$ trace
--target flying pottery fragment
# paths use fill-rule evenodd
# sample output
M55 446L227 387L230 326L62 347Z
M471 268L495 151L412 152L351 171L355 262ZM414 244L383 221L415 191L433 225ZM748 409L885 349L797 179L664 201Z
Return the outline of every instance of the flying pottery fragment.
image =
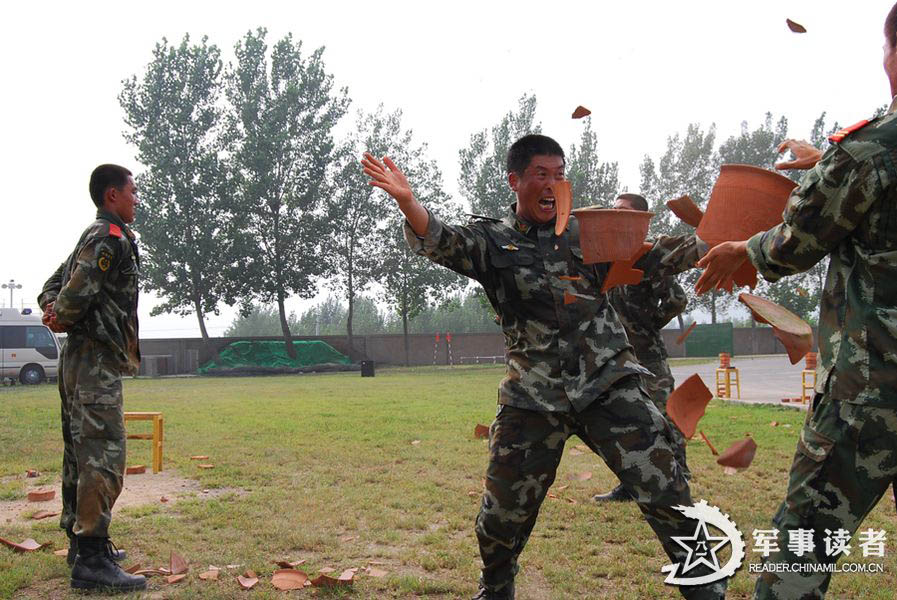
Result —
M308 575L302 571L294 569L279 569L273 573L271 582L274 587L280 590L289 590L300 589L304 587L305 583L308 579Z
M699 431L699 433L704 442L707 444L711 451L712 455L717 456L719 455L719 453L704 433L703 431Z
M555 231L555 235L560 236L567 226L572 207L572 191L571 184L567 179L553 185L553 190L555 197L556 216Z
M688 195L684 195L680 197L666 202L666 206L681 220L694 228L698 227L704 215L703 211L696 205Z
M259 581L257 577L246 577L241 575L236 578L241 588L247 590L252 589Z
M57 516L60 514L58 511L54 512L50 511L42 510L34 513L31 517L32 520L39 520L51 517Z
M481 424L476 424L474 432L474 438L488 438L489 434L489 427Z
M169 570L172 575L176 575L188 572L188 565L185 559L181 556L173 551L170 551L170 563Z
M137 474L144 474L146 469L145 465L135 465L126 467L126 474L130 475Z
M27 493L27 500L30 502L42 502L49 501L55 498L55 490L51 489L47 490L43 489L41 490L34 490Z
M725 467L729 467L739 469L745 469L751 464L756 452L757 446L752 438L748 437L735 443L731 446L717 459L717 463Z
M673 390L667 402L667 411L670 417L686 438L691 439L695 433L697 423L704 414L707 405L712 398L712 394L703 382L698 374L694 374Z
M572 119L578 119L583 118L591 114L590 110L580 105L576 107L576 108L572 114Z
M170 584L178 583L179 582L186 578L187 575L182 573L183 574L171 575L166 578L167 583Z
M641 282L644 274L642 270L633 268L633 265L653 247L652 243L644 242L641 247L630 259L613 262L604 280L601 290L603 294L614 287L622 285L635 285Z
M680 346L697 326L697 321L693 321L691 325L681 334L677 338L675 343Z
M791 363L795 364L811 350L813 343L812 329L805 321L787 309L761 297L745 293L740 293L738 299L749 308L754 317L758 322L767 323L772 326L774 335L785 346Z
M20 543L16 543L0 537L0 543L9 547L18 552L31 552L41 548L46 544L41 544L30 538L26 539Z
M807 32L806 28L800 24L795 22L790 19L786 18L786 23L788 27L792 32L801 34Z
M619 260L628 260L639 250L644 242L653 212L622 209L606 209L593 207L572 210L580 225L580 246L582 250L585 264L592 264L602 262L613 262Z
M780 174L750 165L730 164L721 166L720 173L711 193L706 212L697 229L697 236L711 247L725 241L739 241L746 240L758 232L765 231L782 222L782 215L788 198L796 183Z

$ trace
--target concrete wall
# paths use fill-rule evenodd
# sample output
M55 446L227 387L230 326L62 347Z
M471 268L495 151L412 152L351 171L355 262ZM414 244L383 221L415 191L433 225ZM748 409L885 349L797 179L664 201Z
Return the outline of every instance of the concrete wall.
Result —
M205 347L201 338L168 338L164 339L144 339L140 341L143 358L140 374L148 376L191 373L212 357L214 351ZM296 340L322 340L356 362L363 360L373 360L376 364L405 365L405 340L401 334L354 336L353 347L349 348L346 336L297 337ZM504 362L504 336L500 333L452 334L451 357L454 364L481 362ZM784 346L773 336L771 327L734 328L734 355L785 354ZM408 362L412 365L434 365L434 345L436 364L449 364L449 347L443 334L437 346L433 334L413 334L408 337ZM674 342L681 332L677 329L666 329L661 332L671 357L685 357L685 344L678 345ZM244 339L267 340L279 340L278 336L253 338L211 338L211 348L220 349L232 342Z

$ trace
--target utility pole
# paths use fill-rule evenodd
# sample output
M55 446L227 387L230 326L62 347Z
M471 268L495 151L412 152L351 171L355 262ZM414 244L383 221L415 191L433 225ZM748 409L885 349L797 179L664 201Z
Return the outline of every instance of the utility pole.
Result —
M13 293L15 289L21 289L23 285L15 283L14 279L10 279L8 283L1 284L3 289L9 289L10 296L10 300L9 307L12 308L14 307L13 300Z

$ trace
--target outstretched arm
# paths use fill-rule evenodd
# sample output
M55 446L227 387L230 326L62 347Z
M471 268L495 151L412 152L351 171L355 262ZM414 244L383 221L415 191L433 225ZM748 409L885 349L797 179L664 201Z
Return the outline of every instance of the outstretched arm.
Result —
M382 163L369 153L365 153L362 162L364 173L371 178L370 185L381 188L394 198L415 234L422 237L426 234L429 221L429 214L415 198L406 177L398 167L388 157L384 157Z

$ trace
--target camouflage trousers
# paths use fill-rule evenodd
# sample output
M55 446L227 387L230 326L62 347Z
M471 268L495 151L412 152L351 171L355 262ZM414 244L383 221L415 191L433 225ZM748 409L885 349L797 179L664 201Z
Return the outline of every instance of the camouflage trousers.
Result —
M817 394L814 400L815 409L802 430L790 472L786 498L773 518L774 528L778 530L777 543L779 550L764 558L764 565L804 564L807 570L836 562L840 556L827 556L825 543L826 531L846 530L851 537L885 493L897 474L897 409L852 403ZM830 583L831 573L814 572L764 572L755 583L755 599L822 599ZM789 546L789 530L813 530L813 549L799 557ZM859 554L858 542L855 538L851 542L854 557Z
M125 463L125 437L123 416L121 375L106 348L89 338L70 336L63 350L59 363L59 388L61 399L62 430L64 446L62 482L62 494L63 508L59 525L71 534L88 537L107 537L112 508L122 489Z
M674 388L674 382L671 375L669 379L661 378L646 382L647 390L652 401L670 425L673 444L673 449L677 460L682 468L685 478L691 480L691 473L686 461L686 441L685 437L669 416L666 409L668 399Z
M489 590L499 590L512 582L518 570L517 561L534 527L541 504L554 480L566 440L574 434L603 459L633 497L667 553L675 562L684 563L687 552L673 541L672 536L693 536L696 524L671 507L692 504L688 484L674 455L671 428L646 394L637 375L630 375L616 382L613 387L579 413L555 413L526 410L506 405L501 405L490 430L490 457L481 507L476 522L476 532L483 564L481 582ZM724 581L702 586L683 586L679 589L686 598L723 598L726 586ZM662 577L659 564L658 577Z

